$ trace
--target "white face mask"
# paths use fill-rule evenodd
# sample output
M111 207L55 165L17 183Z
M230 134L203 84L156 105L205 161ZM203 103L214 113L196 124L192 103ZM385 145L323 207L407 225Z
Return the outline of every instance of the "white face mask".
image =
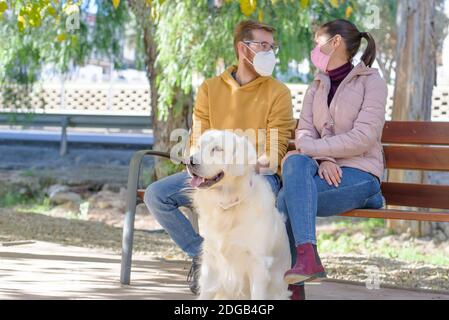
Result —
M247 46L255 55L252 62L247 58L245 57L253 66L255 70L259 75L264 76L271 76L274 70L276 63L276 57L273 51L274 50L256 52L253 50L247 45Z

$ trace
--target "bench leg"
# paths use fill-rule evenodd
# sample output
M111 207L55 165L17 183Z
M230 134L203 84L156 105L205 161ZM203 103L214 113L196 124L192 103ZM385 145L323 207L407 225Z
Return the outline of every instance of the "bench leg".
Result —
M123 229L122 252L120 282L126 285L130 285L130 280L132 257L133 240L134 230L134 225L137 201L138 179L139 179L140 167L144 153L139 151L134 154L131 160L129 168L127 191L127 198L126 203L127 211L126 211Z
M128 210L125 215L125 220L123 230L122 254L121 267L121 273L120 280L121 284L129 285L130 283L131 266L132 260L133 238L134 230L134 226L135 214L136 208Z

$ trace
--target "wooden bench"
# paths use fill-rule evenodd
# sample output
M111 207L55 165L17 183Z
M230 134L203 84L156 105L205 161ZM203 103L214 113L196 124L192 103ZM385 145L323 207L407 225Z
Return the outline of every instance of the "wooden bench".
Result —
M449 122L442 122L388 121L384 126L382 138L383 148L385 157L386 169L405 169L416 170L449 171ZM388 206L396 206L407 207L407 209L396 209L384 208L375 210L369 209L358 209L340 215L344 216L366 218L375 218L426 221L443 222L449 222L449 185L438 185L388 182L382 182L381 189ZM138 182L141 162L144 156L157 156L170 159L169 153L149 150L142 150L135 153L130 163L128 182L128 188L127 209L123 231L123 237L121 275L121 284L130 284L131 261L135 214L137 201L142 201L146 189L138 189ZM197 230L197 217L194 215L189 218ZM294 143L291 139L288 150L294 150Z

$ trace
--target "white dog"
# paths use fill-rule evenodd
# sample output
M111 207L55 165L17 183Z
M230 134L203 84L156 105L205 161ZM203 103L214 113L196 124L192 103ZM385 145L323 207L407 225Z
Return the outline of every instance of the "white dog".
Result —
M269 184L263 176L256 174L255 169L257 155L254 147L246 138L227 131L209 130L200 137L198 144L199 150L190 157L187 169L192 177L191 185L196 188L192 195L194 205L199 215L199 230L204 239L199 281L200 291L199 299L289 299L291 293L283 279L284 273L290 268L291 258L284 216L275 208L275 197Z

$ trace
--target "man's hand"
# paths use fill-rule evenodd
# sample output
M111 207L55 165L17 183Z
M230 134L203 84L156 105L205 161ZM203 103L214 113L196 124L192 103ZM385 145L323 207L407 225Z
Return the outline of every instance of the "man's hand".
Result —
M265 172L266 172L267 169L269 169L269 158L265 155L263 155L257 159L256 166L256 173L259 174Z
M341 183L342 171L340 167L338 165L331 161L322 161L319 166L318 173L321 179L326 179L329 185L335 185L335 187L338 187L339 183Z

